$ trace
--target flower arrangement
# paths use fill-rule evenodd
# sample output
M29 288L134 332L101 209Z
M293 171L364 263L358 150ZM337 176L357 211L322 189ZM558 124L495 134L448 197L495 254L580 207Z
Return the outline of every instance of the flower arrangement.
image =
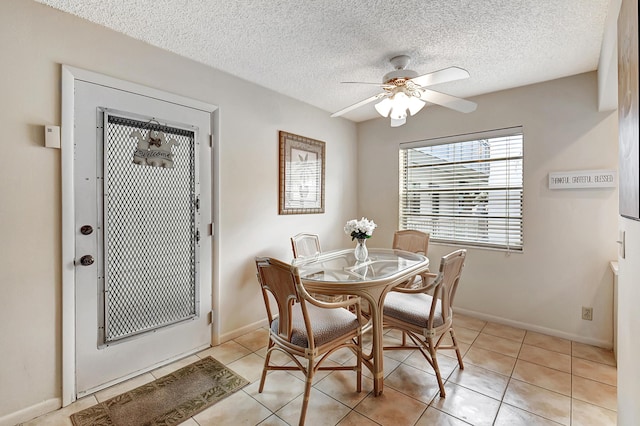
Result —
M370 238L374 230L377 226L374 222L363 217L361 220L357 220L353 219L348 221L345 226L344 230L346 234L352 236L352 241L355 239L361 239Z

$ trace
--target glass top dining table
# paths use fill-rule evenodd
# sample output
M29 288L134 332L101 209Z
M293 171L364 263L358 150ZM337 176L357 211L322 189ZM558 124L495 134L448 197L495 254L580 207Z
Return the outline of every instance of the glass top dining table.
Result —
M385 296L392 288L418 274L428 271L429 259L425 256L400 250L375 248L369 248L367 261L356 261L353 249L328 251L311 256L294 259L292 263L297 269L302 282L306 289L311 292L330 295L358 295L368 302L370 319L366 329L371 328L373 336L371 353L364 355L363 362L373 373L374 395L379 396L383 391L383 305Z

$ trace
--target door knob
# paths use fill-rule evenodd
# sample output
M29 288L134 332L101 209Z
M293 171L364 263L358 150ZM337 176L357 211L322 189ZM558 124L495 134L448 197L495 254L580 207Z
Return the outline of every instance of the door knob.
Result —
M80 232L84 235L90 235L93 231L93 230L92 226L88 225L85 225L80 228Z
M84 266L88 266L93 264L94 263L94 259L93 256L89 255L85 255L80 258L80 264Z

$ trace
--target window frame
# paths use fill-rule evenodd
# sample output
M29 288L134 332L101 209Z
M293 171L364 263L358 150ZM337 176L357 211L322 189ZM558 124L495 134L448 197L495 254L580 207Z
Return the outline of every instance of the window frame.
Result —
M415 229L430 233L430 242L443 244L469 246L484 249L517 252L524 252L524 130L521 126L399 143L399 212L398 229ZM448 200L441 200L442 190L418 185L431 182L427 176L411 181L411 168L405 165L412 149L445 146L440 152L454 152L458 155L473 142L480 144L486 143L487 151L478 151L478 156L461 161L451 155L447 161L446 154L438 155L433 149L424 155L438 160L433 162L415 163L412 169L428 171L435 175L440 170L452 171L456 167L476 170L484 164L487 182L483 184L480 178L472 178L470 183L459 179L452 181L450 177L438 177L435 181L442 186L443 182L452 182L453 189L447 189ZM488 182L493 164L503 163L503 186L493 186ZM505 139L506 155L499 157L491 158L491 139L496 144L498 139ZM461 214L462 209L481 205L493 212L500 211L505 213L477 216L479 208L471 213ZM470 223L478 228L471 231L465 229ZM437 201L438 211L432 210ZM440 204L444 204L443 214L440 210ZM515 141L508 141L509 137L515 137ZM485 231L480 228L481 223L486 227ZM484 194L488 199L477 198ZM500 173L496 170L494 177Z

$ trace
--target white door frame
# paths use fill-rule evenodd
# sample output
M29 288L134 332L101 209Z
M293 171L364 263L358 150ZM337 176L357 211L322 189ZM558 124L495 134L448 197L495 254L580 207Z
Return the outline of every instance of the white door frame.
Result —
M172 102L210 113L212 120L211 124L212 132L212 201L213 235L217 234L219 211L219 180L218 176L219 164L218 152L219 140L219 112L217 106L100 74L62 64L62 108L61 159L62 213L62 407L66 406L76 400L77 394L75 378L76 374L75 351L75 267L74 172L74 125L75 81L79 80L110 87ZM218 308L219 290L218 286L219 280L218 238L212 238L212 311L211 344L218 344L219 328Z

